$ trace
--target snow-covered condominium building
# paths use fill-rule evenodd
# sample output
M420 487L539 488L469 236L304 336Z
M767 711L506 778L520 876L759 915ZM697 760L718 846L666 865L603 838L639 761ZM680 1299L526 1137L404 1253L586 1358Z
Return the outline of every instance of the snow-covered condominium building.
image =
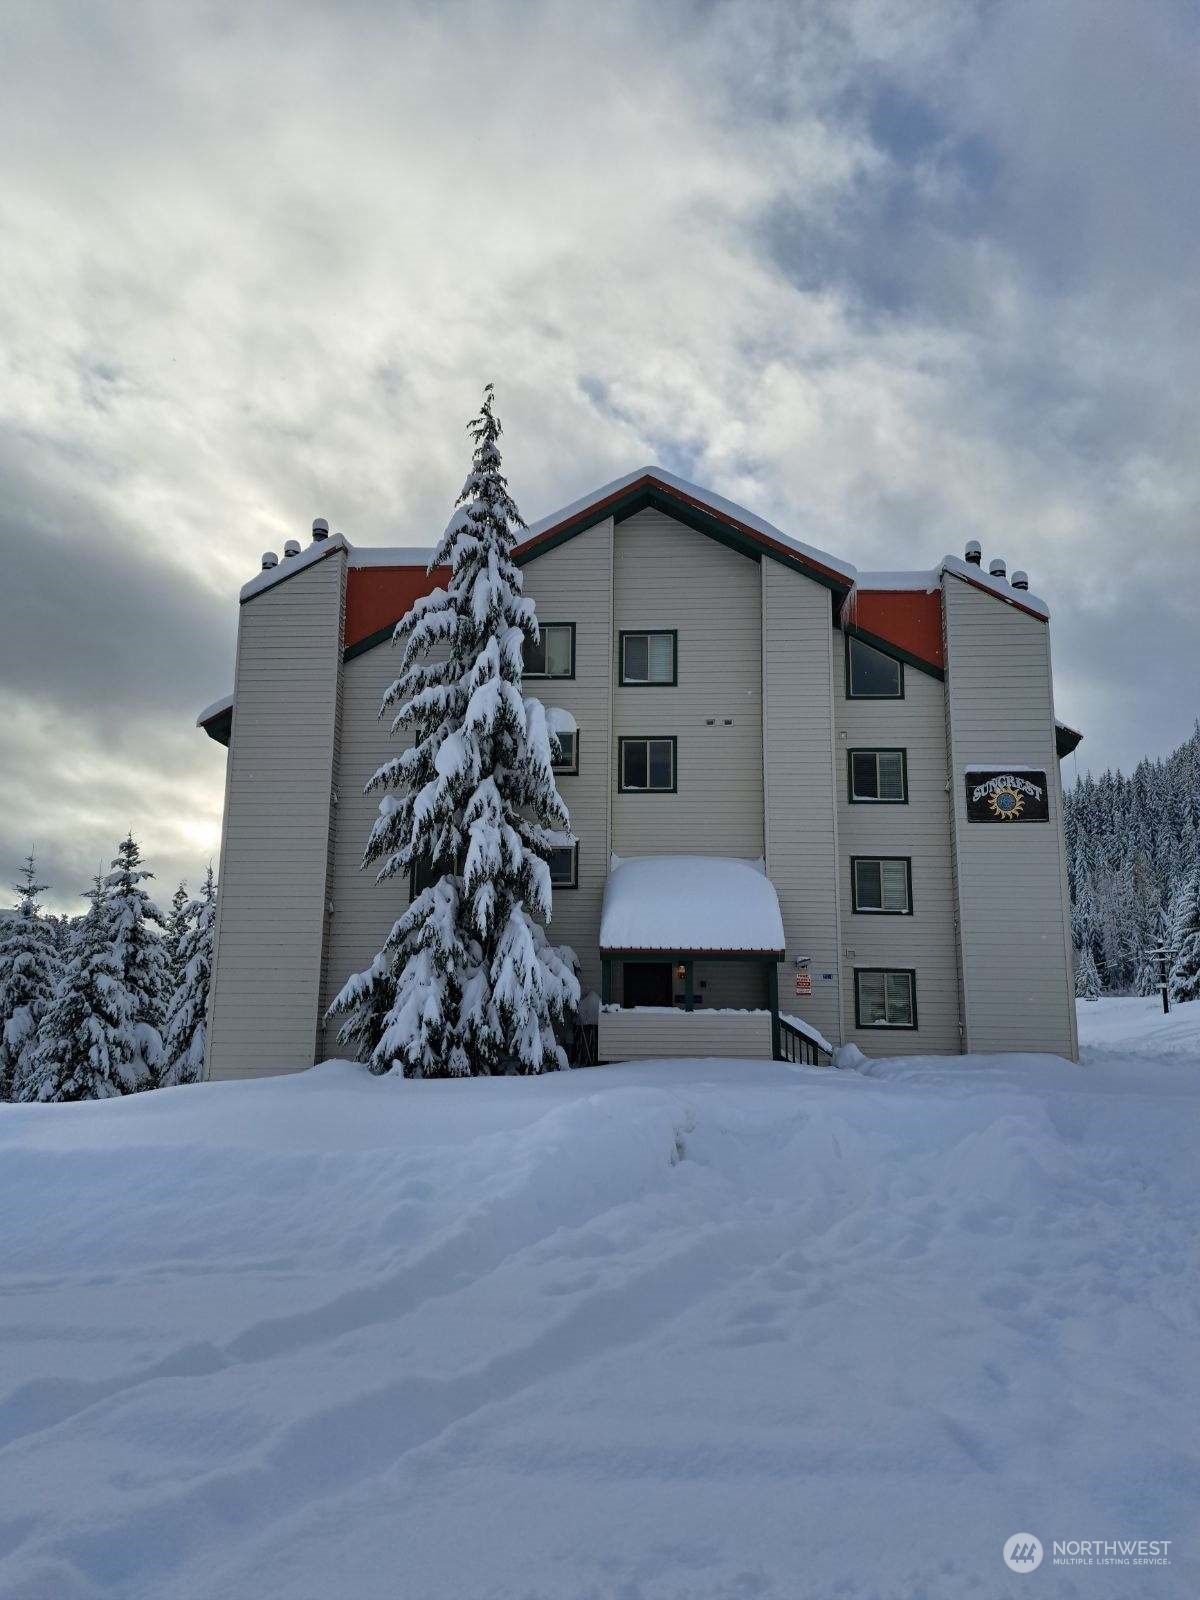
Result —
M1040 1051L1077 1056L1059 760L1080 737L1055 721L1047 608L1020 573L982 567L977 545L925 572L864 573L665 471L648 467L594 492L530 528L516 555L540 622L541 642L525 663L530 690L559 713L558 781L578 844L553 860L553 940L573 946L598 1024L576 1030L582 1053L605 1060L664 1055L791 1056L850 1041L868 1054ZM229 748L207 1069L212 1078L250 1077L302 1068L338 1051L322 1017L346 978L369 964L415 886L359 869L377 804L362 788L397 743L378 710L398 667L392 629L416 598L446 580L421 549L359 549L318 521L306 550L294 543L242 589L234 694L201 715L200 726Z

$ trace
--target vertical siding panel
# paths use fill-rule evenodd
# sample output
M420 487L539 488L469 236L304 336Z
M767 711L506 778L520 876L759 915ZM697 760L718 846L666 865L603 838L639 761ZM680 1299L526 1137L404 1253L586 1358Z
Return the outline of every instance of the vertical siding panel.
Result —
M350 975L366 968L383 944L394 923L409 903L409 881L401 875L377 885L375 867L362 870L362 859L370 830L378 813L379 795L365 796L363 788L383 762L400 754L412 742L404 730L390 736L391 715L381 719L379 712L384 693L397 676L402 651L386 643L353 658L343 666L343 705L330 896L334 907L322 1005L322 1015ZM340 1053L336 1025L325 1029L324 1049L327 1056Z
M904 666L904 698L896 700L853 700L846 695L843 635L835 634L834 680L837 733L836 779L839 817L839 893L842 911L844 1037L868 1054L957 1053L961 1048L959 1029L960 1013L947 772L945 690L943 683L911 666ZM915 968L919 1029L897 1032L855 1027L854 972L854 967ZM913 914L908 917L871 915L853 912L851 856L911 857ZM849 803L848 751L857 748L903 748L907 753L908 805Z
M841 1042L839 993L840 951L837 885L838 839L835 797L832 650L829 590L775 562L764 559L761 570L763 647L763 738L767 820L766 857L768 873L779 894L788 956L809 955L814 979L811 1000L794 998L794 968L786 961L779 972L781 1010L792 1011L814 1024L834 1044ZM832 972L833 982L822 983L821 973Z
M331 781L336 764L346 554L338 550L244 602L239 619L233 728L229 755L220 871L221 900L215 956L207 1071L210 1078L244 1078L301 1070L316 1059L326 927L326 904L331 827Z
M554 890L550 934L555 943L570 945L580 959L582 989L600 992L599 922L610 853L610 828L612 688L613 522L607 518L577 537L530 561L523 569L525 592L535 602L539 621L576 623L576 658L574 679L527 679L525 693L570 712L578 723L579 774L556 777L579 843L578 888Z
M944 594L951 753L951 792L967 1046L971 1051L1043 1050L1077 1058L1061 794L1057 765L1048 625L981 592L952 574L945 575ZM969 824L966 819L965 770L970 764L1002 766L1008 763L1046 770L1050 818L1049 824Z
M613 850L617 855L702 854L758 859L764 855L762 762L761 607L759 564L659 512L647 509L617 525L614 546L615 629L610 644L614 675L619 678L617 651L621 631L671 629L678 631L677 686L614 688ZM617 793L617 739L637 735L674 735L677 739L677 794Z

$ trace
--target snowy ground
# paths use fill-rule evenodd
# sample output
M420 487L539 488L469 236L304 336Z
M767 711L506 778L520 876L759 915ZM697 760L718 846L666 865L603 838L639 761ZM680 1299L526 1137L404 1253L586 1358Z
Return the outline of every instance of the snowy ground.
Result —
M759 1063L646 1064L519 1081L408 1085L335 1065L273 1084L190 1087L91 1106L0 1108L0 1595L21 1600L444 1600L962 1600L1000 1596L1191 1596L1200 1591L1196 1276L1200 1004L1161 1020L1151 1000L1081 1006L1088 1061L1078 1068L1047 1057L893 1062L850 1073ZM1171 1567L1052 1567L1051 1540L1170 1539ZM1000 1548L1014 1532L1033 1532L1048 1548L1036 1574L1010 1574Z

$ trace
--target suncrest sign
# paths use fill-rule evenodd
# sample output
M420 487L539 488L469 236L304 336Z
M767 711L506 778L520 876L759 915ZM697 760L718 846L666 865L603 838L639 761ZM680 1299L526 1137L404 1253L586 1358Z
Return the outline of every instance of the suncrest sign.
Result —
M1045 771L1027 771L995 770L970 770L965 776L968 821L986 823L1045 822L1049 821L1047 777Z

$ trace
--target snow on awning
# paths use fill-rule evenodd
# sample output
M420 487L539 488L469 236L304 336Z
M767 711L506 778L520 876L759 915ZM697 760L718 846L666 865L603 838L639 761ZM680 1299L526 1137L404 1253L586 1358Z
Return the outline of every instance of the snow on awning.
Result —
M216 742L228 748L231 739L234 698L233 694L229 694L214 702L201 711L196 720L196 726L201 729Z
M760 862L693 855L676 855L624 859L614 856L605 888L599 944L603 952L744 953L782 956L785 940L777 893Z

